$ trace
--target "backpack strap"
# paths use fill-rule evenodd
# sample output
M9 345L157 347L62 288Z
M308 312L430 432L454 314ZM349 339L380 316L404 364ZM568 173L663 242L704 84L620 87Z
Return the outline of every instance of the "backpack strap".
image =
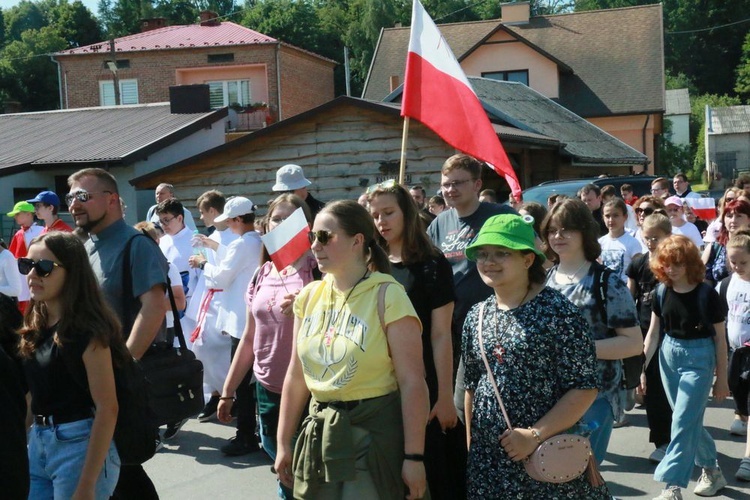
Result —
M724 278L719 284L719 289L720 301L724 315L726 316L728 312L728 302L727 297L728 287L731 281L733 275L731 274Z
M385 323L385 297L388 285L391 283L386 282L381 284L378 291L377 306L378 315L380 322L381 327L384 333L387 333L387 327Z
M613 273L610 269L597 262L592 263L593 269L593 287L592 292L594 296L597 308L605 324L607 323L607 304L608 286L609 276Z
M713 290L711 286L701 282L698 286L698 299L699 315L701 323L709 330L712 335L717 335L710 315L708 309L709 298Z

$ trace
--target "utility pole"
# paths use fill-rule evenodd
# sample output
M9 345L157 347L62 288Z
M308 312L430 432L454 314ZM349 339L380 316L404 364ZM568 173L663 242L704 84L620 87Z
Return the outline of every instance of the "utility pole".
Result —
M115 105L119 106L121 102L119 84L119 79L117 71L115 44L114 39L110 39L109 43L112 60L108 65L109 69L113 74L113 83L114 91Z

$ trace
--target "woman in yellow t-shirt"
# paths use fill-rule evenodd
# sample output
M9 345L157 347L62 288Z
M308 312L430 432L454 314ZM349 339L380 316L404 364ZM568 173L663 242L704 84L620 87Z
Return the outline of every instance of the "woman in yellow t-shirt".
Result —
M402 286L390 276L388 257L376 242L377 232L370 214L354 201L339 201L327 205L316 217L310 237L314 254L325 279L308 284L300 293L294 305L295 320L293 353L283 386L275 468L283 484L294 488L294 497L306 499L358 499L424 498L427 492L423 461L424 435L429 410L421 348L421 324ZM304 406L311 394L309 414L298 428ZM292 452L292 439L299 427L299 436Z

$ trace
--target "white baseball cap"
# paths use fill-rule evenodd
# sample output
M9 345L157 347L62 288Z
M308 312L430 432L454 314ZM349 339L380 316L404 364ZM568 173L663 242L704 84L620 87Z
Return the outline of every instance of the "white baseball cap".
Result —
M252 213L254 214L255 206L249 198L238 196L230 199L226 202L223 213L214 219L215 222L223 222L229 219Z
M305 178L302 168L300 166L293 164L287 164L278 169L276 175L276 184L272 187L272 191L293 191L310 185L312 183Z

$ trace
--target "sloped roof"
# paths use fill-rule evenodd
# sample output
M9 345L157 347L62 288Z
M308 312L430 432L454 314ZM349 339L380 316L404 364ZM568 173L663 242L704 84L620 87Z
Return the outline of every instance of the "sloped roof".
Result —
M666 90L666 108L665 115L668 116L691 114L691 108L688 88L678 89Z
M715 134L729 134L746 133L750 132L750 105L741 106L720 107L715 107L711 108L711 129L708 133Z
M127 164L143 158L227 116L226 108L205 113L191 114L171 114L169 103L141 105L102 107L14 114L0 114L0 176L31 168L40 168L68 164Z
M560 103L580 116L593 117L664 111L664 100L662 6L653 5L533 17L525 25L505 25L499 20L439 25L440 30L458 59L462 60L498 30L504 30L557 63L560 68ZM382 30L362 97L370 99L383 99L389 92L389 77L396 74L403 81L404 71L410 28L391 28Z

